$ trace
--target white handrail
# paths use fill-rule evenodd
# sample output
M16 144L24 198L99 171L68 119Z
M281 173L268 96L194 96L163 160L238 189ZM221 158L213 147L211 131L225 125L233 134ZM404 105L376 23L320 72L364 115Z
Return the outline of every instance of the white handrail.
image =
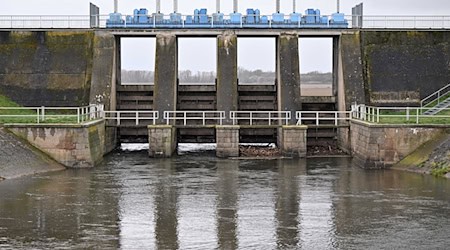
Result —
M423 112L427 110L427 108L417 107L378 107L362 105L357 105L356 109L353 110L353 119L371 122L376 123L382 122L382 118L389 119L393 119L395 120L387 121L385 120L386 123L393 123L391 122L400 123L404 122L407 123L414 123L418 124L422 121L429 121L430 123L443 124L450 124L450 115L424 115ZM450 113L450 108L440 108L439 111L449 111ZM387 110L390 113L386 113Z
M133 111L129 110L131 111L103 111L103 118L106 120L111 120L116 121L116 126L121 126L122 124L122 120L134 120L135 122L135 126L145 125L145 126L150 124L142 122L150 120L152 125L156 125L156 120L159 119L159 112L157 111Z
M183 126L188 126L188 121L202 121L201 126L212 125L207 123L212 120L214 124L218 125L222 125L225 118L225 111L164 111L164 115L163 118L169 126L171 121L183 121ZM197 124L190 124L193 125L199 125Z
M51 118L60 118L69 119L71 118L76 119L76 123L80 123L97 119L99 119L102 117L103 105L90 104L91 105L80 107L44 107L46 106L38 107L0 107L0 111L4 110L8 111L8 110L12 111L16 110L23 111L29 111L31 114L0 114L0 118L36 118L35 121L38 124L47 120Z
M297 111L296 113L297 125L302 125L304 120L310 120L315 121L315 125L317 126L321 126L321 121L334 121L333 125L337 126L339 125L339 121L348 121L352 119L352 111ZM312 117L308 115L310 115L315 115ZM303 116L306 115L308 116ZM327 116L330 115L332 116Z
M240 121L248 121L250 126L253 126L256 121L261 121L267 123L262 125L266 125L273 126L272 121L278 121L282 123L282 125L289 125L289 121L291 118L291 111L230 111L230 118L234 125L238 125ZM274 125L279 125L278 123ZM257 124L260 125L262 124Z

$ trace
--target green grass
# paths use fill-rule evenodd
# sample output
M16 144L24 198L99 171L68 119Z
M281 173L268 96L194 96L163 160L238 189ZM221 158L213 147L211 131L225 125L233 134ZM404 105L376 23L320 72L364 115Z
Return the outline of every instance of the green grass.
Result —
M417 124L417 109L413 108L409 111L409 119L406 119L406 110L380 110L380 117L378 123L387 124ZM450 124L450 110L444 110L440 112L435 116L449 116L447 117L423 116L419 117L419 124Z
M450 172L450 166L448 163L444 162L433 162L431 168L432 166L431 173L432 175L438 177L442 177L448 173Z
M37 111L30 109L18 109L22 107L8 98L0 94L0 107L8 107L19 108L17 109L0 109L0 124L9 123L37 123ZM66 124L71 123L77 123L76 110L47 110L45 116L46 114L44 122L41 120L38 122L47 124L56 123L62 123ZM20 115L23 117L12 117L16 115ZM75 115L75 117L69 117L66 115Z

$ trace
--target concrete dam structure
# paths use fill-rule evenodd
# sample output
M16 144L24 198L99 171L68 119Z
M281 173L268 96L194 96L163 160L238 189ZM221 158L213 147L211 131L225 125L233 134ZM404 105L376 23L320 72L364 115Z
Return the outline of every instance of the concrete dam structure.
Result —
M305 156L307 144L312 145L327 142L337 143L339 147L351 152L350 125L333 124L319 127L305 121L305 126L294 126L298 120L293 116L284 116L282 112L313 111L349 111L353 103L381 106L395 106L418 105L420 100L443 86L450 78L450 33L445 30L391 30L335 29L309 29L197 29L193 30L101 29L0 30L0 92L22 106L78 106L92 104L103 104L106 111L158 112L155 122L137 123L130 117L117 122L105 121L104 153L113 149L121 142L149 142L151 156L171 156L178 142L216 142L219 156L237 156L240 142L264 142L277 143L288 156ZM301 50L297 39L303 37L327 37L333 39L333 71L332 96L322 97L302 97L299 54ZM213 37L217 39L217 76L215 85L180 85L178 79L178 39L183 37ZM272 37L276 39L276 82L272 85L240 85L237 70L237 41L239 37ZM120 76L121 54L120 45L122 37L156 37L155 70L154 86L122 85ZM245 119L240 111L255 114L255 119L259 116L257 112L274 113L268 124L261 121ZM184 112L203 112L206 121L190 120Z

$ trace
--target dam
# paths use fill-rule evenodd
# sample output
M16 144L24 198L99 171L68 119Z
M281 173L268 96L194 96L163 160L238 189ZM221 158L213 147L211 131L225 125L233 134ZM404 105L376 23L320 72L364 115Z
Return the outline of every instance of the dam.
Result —
M41 18L32 22L11 20L2 22L0 33L0 92L15 102L26 107L79 107L91 105L102 105L101 121L75 128L85 130L85 136L69 142L75 145L86 145L92 149L85 152L92 164L123 142L142 142L150 144L149 154L153 157L171 157L178 143L216 143L218 157L239 157L239 143L276 143L286 157L305 157L308 145L333 144L351 154L359 155L363 163L372 162L374 167L392 164L435 135L445 130L446 126L422 125L405 129L417 131L414 137L404 143L385 142L387 149L378 145L376 150L369 146L374 144L371 138L359 145L359 139L377 137L393 128L375 128L377 136L373 136L366 125L353 120L356 110L351 107L357 104L378 107L420 107L421 101L447 85L449 77L449 34L446 18L439 24L438 28L416 28L429 21L415 21L412 28L407 21L404 28L365 28L365 22L377 23L372 19L366 20L362 15L362 6L355 6L353 15L349 18L338 12L329 16L321 15L320 11L308 9L304 14L286 16L277 10L273 15L261 15L253 8L244 15L239 13L225 17L216 13L210 15L203 9L194 11L194 15L162 15L156 8L155 15L141 9L131 15L122 15L116 11L108 16L100 16L98 7L91 5L91 14L82 22ZM299 54L301 50L298 39L308 37L332 38L333 49L332 96L302 96ZM213 85L180 85L178 73L178 40L189 37L207 37L216 39L217 76ZM273 38L276 42L276 79L272 85L248 85L239 83L237 67L238 41L240 37L253 38ZM121 81L121 38L151 37L156 39L155 78L153 85L123 85ZM61 131L61 140L68 140L67 129L42 124L25 126L6 123L8 129L29 140L39 148L39 143L47 143L33 135L50 138L48 131ZM67 156L57 144L51 146L52 157ZM372 120L376 109L360 110L366 120Z

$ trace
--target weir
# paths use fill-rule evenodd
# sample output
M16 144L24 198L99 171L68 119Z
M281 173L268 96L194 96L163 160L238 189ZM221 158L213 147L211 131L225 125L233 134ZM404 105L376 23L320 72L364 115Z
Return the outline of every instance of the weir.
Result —
M207 143L218 143L218 139L224 136L215 126L234 126L240 143L276 143L281 145L283 141L282 127L288 125L296 125L295 111L309 111L322 110L337 111L336 97L302 97L300 85L299 37L298 33L268 30L260 34L256 33L243 36L232 30L222 31L203 31L202 37L211 37L216 38L217 76L214 84L181 84L178 78L178 39L197 36L182 35L175 31L134 32L125 36L120 32L115 35L117 44L124 37L156 37L156 50L155 69L147 69L155 72L154 85L122 85L120 79L116 79L117 98L116 107L119 112L136 111L156 111L159 115L154 125L173 126L174 131L168 134L174 137L172 142ZM237 61L238 55L239 37L251 38L266 37L275 39L275 79L273 83L255 84L243 83L239 82ZM119 126L115 122L112 126L118 126L118 138L120 142L152 142L151 137L146 127L147 123L136 125L134 120L125 118ZM309 145L327 144L336 144L337 128L331 120L328 127L316 126L308 131ZM215 115L207 112L223 112L223 119L210 123L204 123L202 119L193 118L203 116L210 118ZM321 37L329 37L336 40L335 44L339 44L340 33L326 36L322 30L317 36ZM116 48L117 67L116 72L120 72L120 60L122 51ZM290 118L284 118L282 112L289 112ZM305 124L311 123L308 119L304 119ZM173 119L166 120L171 114ZM301 102L305 102L304 109ZM131 112L128 116L135 116ZM235 120L231 120L234 114Z
M216 13L209 16L204 9L196 10L193 15L181 16L174 1L174 12L168 17L163 15L158 7L153 15L145 9L136 10L133 15L123 16L117 10L105 19L101 19L95 6L91 6L90 29L43 28L45 19L40 19L38 28L15 30L15 19L11 18L10 27L0 30L0 92L22 106L80 107L100 103L104 108L105 129L98 128L97 139L81 143L90 146L95 152L92 162L97 162L101 152L109 152L122 142L144 142L150 144L150 155L154 157L170 157L179 142L217 143L217 155L223 157L239 155L239 143L250 142L276 143L285 156L304 157L307 145L333 144L352 154L377 154L373 157L360 157L362 162L374 160L377 166L386 162L392 163L415 146L399 152L388 140L389 148L371 149L375 135L392 134L391 130L352 122L352 105L356 103L374 106L419 106L422 100L447 84L450 77L448 66L450 34L447 29L410 29L363 29L362 6L357 7L350 28L347 17L338 11L330 16L321 15L319 10L308 9L304 16L294 12L289 17L277 12L271 16L261 15L257 9L249 9L245 15L237 12L237 0L234 13L223 17L218 4ZM331 96L302 96L300 68L299 53L302 49L298 38L320 37L332 39L333 49L333 74ZM178 73L178 39L208 37L216 40L217 75L214 84L180 84ZM238 56L239 38L275 38L275 82L268 84L246 84L240 81L238 74ZM150 37L155 39L155 65L153 85L122 85L121 78L122 38ZM423 140L430 138L440 127L425 131ZM105 146L95 150L93 141L103 141ZM82 133L94 134L89 127ZM375 108L370 108L373 121ZM405 131L418 131L415 127ZM359 139L362 150L357 147Z

